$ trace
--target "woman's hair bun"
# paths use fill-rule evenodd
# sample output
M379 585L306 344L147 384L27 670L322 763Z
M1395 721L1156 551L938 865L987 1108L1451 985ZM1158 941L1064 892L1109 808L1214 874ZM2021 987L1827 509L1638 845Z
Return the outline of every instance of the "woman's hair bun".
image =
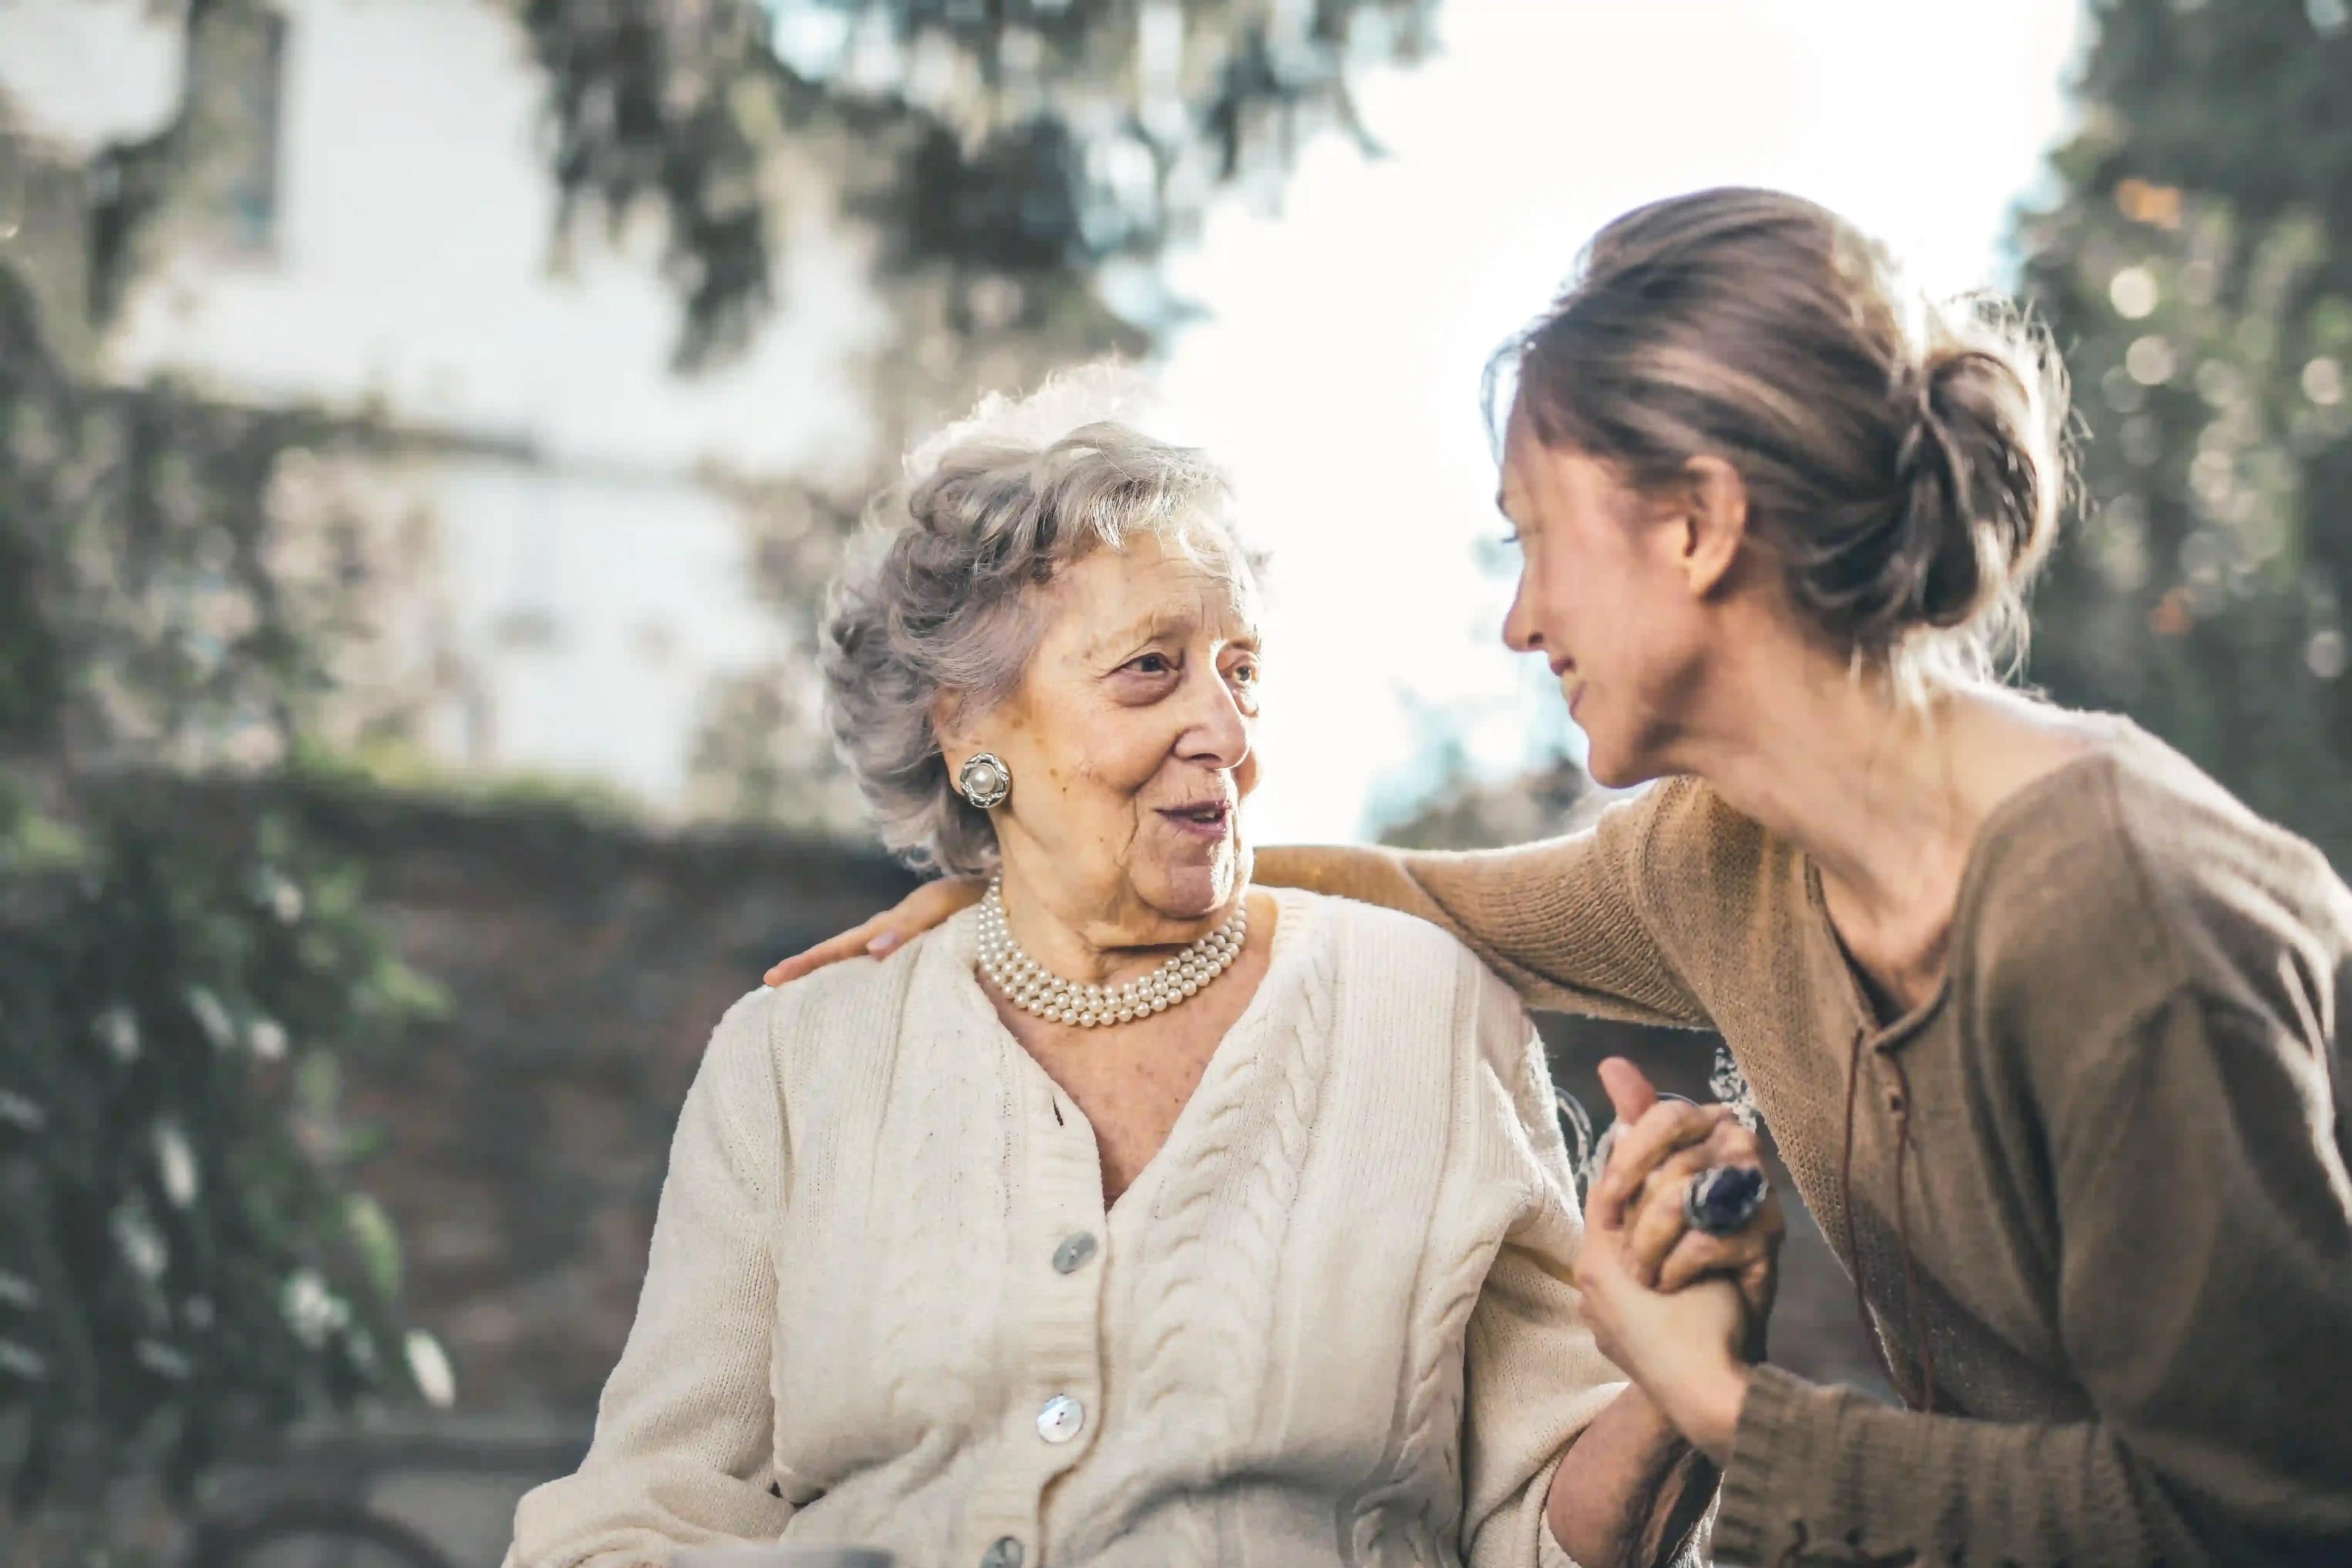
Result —
M1695 458L1715 456L1737 467L1748 489L1750 538L1775 562L1790 605L1833 646L1901 677L1987 677L2022 647L2024 589L2047 553L2070 487L2066 376L2046 333L2011 303L1988 294L1937 305L1901 287L1886 252L1831 211L1784 192L1725 188L1660 201L1615 219L1590 245L1581 271L1544 316L1502 351L1489 382L1515 385L1514 412L1538 439L1608 460L1645 488L1679 484Z
M1895 463L1903 502L1886 581L1890 599L1881 611L1894 622L1948 629L1969 625L2021 592L2050 551L2064 495L2068 471L2062 442L2063 374L2042 332L1996 302L1970 300L1962 305L1966 316L1937 310L1937 336L1896 389L1902 429Z

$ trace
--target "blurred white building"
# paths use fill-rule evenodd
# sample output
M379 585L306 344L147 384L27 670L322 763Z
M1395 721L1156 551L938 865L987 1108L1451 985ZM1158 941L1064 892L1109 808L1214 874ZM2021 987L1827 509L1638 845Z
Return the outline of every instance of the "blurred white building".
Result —
M128 383L167 374L230 403L320 405L416 433L405 456L335 475L338 497L429 552L392 603L369 676L421 712L415 735L435 760L459 768L596 777L667 815L687 805L688 760L712 680L770 661L781 632L753 596L742 521L710 474L853 479L868 460L867 362L888 343L890 313L871 285L866 237L835 216L834 189L822 168L790 170L780 310L743 361L693 379L671 372L680 307L654 270L655 235L558 246L553 185L540 142L542 82L510 9L478 0L283 0L259 27L193 46L176 17L143 0L0 0L0 100L17 136L69 165L163 127L192 89L213 109L206 176L175 195L168 240L138 273L93 356L101 375ZM0 242L77 257L81 235L59 233L60 213L0 191Z

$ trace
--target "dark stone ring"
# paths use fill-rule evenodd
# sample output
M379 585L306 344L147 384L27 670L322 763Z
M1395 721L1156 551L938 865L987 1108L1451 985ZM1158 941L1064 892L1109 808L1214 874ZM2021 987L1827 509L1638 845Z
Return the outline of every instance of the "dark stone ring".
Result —
M1728 1236L1744 1228L1760 1210L1769 1194L1769 1184L1763 1171L1755 1167L1718 1165L1704 1170L1692 1178L1685 1198L1685 1215L1693 1228L1711 1236Z

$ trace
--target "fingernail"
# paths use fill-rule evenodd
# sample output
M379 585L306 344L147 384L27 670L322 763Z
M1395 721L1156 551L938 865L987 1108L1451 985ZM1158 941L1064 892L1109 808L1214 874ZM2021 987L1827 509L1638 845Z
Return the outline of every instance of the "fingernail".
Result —
M887 954L901 943L898 933L886 931L870 941L866 951L872 956L880 957Z

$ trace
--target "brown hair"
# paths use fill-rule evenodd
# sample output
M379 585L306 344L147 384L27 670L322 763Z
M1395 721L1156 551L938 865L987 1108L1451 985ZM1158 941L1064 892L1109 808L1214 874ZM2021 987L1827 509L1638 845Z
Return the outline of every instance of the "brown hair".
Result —
M1506 374L1515 382L1517 410L1541 441L1609 461L1645 489L1677 482L1692 458L1713 454L1736 467L1748 489L1750 534L1780 562L1786 592L1796 609L1847 655L1910 678L1927 671L1985 677L2023 650L2023 591L2047 552L2069 488L2065 373L2046 335L2005 300L1978 295L1941 307L1903 294L1885 251L1826 208L1781 192L1724 188L1664 200L1617 217L1591 240L1577 275L1543 317L1499 351L1489 371L1489 402Z

